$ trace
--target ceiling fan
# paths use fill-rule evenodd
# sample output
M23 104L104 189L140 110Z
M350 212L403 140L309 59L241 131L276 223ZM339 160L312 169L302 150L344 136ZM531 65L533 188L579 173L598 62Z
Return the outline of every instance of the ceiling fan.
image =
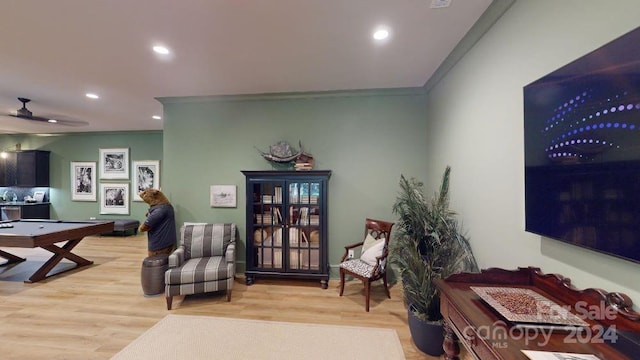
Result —
M88 125L88 122L84 121L75 120L71 120L54 116L49 117L35 116L33 114L25 105L31 101L31 99L20 97L17 98L22 104L22 108L18 109L15 114L8 114L11 116L27 120L43 122L54 124L70 126L79 126Z

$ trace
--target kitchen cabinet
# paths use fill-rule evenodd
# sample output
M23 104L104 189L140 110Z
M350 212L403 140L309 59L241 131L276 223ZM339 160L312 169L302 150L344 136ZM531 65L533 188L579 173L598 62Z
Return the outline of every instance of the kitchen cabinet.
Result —
M36 203L14 202L7 202L5 203L0 203L0 212L1 220L37 219L50 219L50 203Z
M49 164L50 152L39 150L24 150L22 151L8 152L6 158L0 159L0 187L9 187L13 186L28 187L48 187L50 183Z

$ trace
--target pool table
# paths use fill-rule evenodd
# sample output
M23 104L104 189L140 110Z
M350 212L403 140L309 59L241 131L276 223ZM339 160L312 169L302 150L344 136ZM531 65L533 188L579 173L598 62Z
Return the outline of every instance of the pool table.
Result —
M4 221L0 223L0 247L42 248L54 254L25 282L30 283L40 281L54 275L80 267L93 264L93 262L70 252L86 236L96 235L114 231L114 221L89 222L53 220L24 220ZM75 267L53 274L47 275L64 257L76 263ZM0 266L25 261L26 259L4 251L0 249L0 256L8 261ZM61 247L56 244L66 242Z

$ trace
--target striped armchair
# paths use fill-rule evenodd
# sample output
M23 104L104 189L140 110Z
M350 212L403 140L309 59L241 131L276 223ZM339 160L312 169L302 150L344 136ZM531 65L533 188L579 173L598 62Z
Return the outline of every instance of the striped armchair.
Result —
M236 225L232 223L221 224L184 225L180 230L180 242L178 247L169 257L169 268L165 273L165 292L168 310L171 310L173 295L185 295L226 290L227 301L231 301L231 293L234 281L235 269L235 243Z

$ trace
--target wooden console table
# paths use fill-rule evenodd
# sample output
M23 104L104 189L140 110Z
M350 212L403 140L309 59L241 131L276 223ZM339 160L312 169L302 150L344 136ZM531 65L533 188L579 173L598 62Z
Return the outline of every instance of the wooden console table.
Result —
M632 310L632 302L627 295L620 293L609 293L599 289L579 290L572 286L570 279L557 274L542 274L539 268L530 267L508 270L493 268L477 273L464 273L452 275L444 280L435 280L441 296L441 312L445 321L445 340L443 345L446 359L457 359L460 352L459 344L461 341L468 351L478 359L530 359L520 350L556 351L561 352L593 354L603 360L630 359L640 353L640 314ZM524 288L533 290L545 297L570 310L590 325L580 330L551 330L547 327L530 329L522 329L505 319L470 288L472 286L482 286ZM611 338L616 338L614 343L610 342Z

